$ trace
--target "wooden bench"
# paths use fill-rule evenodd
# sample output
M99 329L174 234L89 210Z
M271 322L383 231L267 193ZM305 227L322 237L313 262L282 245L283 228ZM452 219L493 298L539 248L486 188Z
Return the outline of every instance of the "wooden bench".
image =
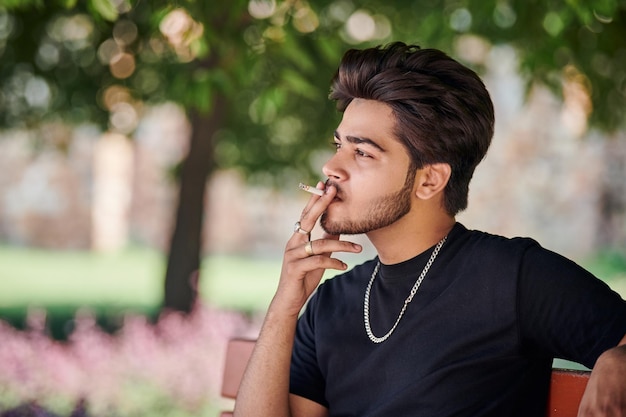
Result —
M550 390L546 417L576 417L581 398L589 378L590 372L561 369L554 369L552 373ZM239 386L248 361L254 347L255 341L246 339L232 339L228 344L222 384L221 395L225 398L232 399L236 398ZM232 412L222 412L220 417L232 417Z

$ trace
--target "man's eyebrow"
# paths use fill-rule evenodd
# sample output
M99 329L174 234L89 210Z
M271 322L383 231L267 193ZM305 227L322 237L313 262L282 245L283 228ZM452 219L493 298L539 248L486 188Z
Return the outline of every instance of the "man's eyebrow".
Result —
M385 152L385 149L384 149L377 143L369 138L359 137L347 135L345 138L348 142L355 144L367 144L372 146L376 148L382 152ZM334 134L335 138L341 140L341 137L338 131L335 131Z

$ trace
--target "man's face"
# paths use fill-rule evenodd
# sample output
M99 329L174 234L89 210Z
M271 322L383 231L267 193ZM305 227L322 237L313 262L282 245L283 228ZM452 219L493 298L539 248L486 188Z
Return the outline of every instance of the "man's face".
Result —
M411 207L411 198L416 172L409 172L410 160L407 151L394 135L395 118L389 105L373 100L354 99L346 109L341 122L335 133L336 154L324 165L323 172L328 178L328 183L337 186L337 195L321 218L321 226L327 232L333 234L358 234L380 229L391 225L408 213Z

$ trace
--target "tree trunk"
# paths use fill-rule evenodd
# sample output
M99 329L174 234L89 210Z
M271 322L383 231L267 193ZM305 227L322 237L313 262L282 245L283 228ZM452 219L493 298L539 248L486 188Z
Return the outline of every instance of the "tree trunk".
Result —
M192 129L189 151L183 163L179 181L179 199L175 226L170 245L166 270L165 285L164 309L185 312L191 312L197 300L197 296L202 248L202 228L204 213L205 190L207 179L214 168L214 148L213 135L221 124L224 114L223 96L216 94L211 111L207 114L200 113L196 110L189 110L189 117Z

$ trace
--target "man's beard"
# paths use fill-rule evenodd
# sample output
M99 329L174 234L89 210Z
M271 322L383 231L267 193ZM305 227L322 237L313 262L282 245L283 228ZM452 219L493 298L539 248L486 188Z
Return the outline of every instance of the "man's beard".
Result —
M415 179L414 170L409 170L405 183L402 189L396 192L378 198L370 202L369 208L360 215L358 219L347 219L340 221L331 221L328 217L327 211L323 213L320 220L320 224L324 231L330 234L336 235L345 234L350 235L366 233L375 230L391 225L408 213L411 207L411 195ZM334 184L336 186L339 193L339 187Z

